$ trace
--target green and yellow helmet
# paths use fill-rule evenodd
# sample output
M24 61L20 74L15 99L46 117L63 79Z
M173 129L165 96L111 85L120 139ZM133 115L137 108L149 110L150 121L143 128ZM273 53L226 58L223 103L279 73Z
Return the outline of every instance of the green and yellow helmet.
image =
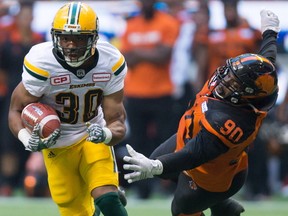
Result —
M70 66L75 67L79 66L92 55L93 55L95 51L95 47L98 39L99 24L97 15L91 7L84 3L80 2L70 2L61 7L57 12L54 18L52 25L51 33L54 47L58 53L61 53L59 57L66 61ZM65 48L61 47L59 35L73 35L89 37L86 47L78 47L82 50L85 48L86 50L83 55L76 60L71 60L65 55L64 50Z

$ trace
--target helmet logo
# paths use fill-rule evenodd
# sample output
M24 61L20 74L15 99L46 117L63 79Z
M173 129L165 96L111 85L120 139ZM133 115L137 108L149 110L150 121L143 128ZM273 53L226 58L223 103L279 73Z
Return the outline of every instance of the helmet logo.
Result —
M64 30L67 32L72 32L70 31L75 32L79 32L77 31L81 30L81 26L80 25L66 24L64 26Z
M263 93L266 93L271 94L275 89L275 78L272 76L268 74L265 74L261 76L256 79L255 82L256 86L258 86L258 88L262 90Z

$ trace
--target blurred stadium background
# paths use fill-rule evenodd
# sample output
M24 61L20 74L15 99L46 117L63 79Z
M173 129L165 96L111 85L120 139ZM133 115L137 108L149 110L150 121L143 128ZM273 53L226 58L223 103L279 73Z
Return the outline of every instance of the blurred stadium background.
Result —
M272 1L266 0L258 1L242 0L238 11L248 19L253 27L260 29L260 20L259 11L264 8L270 9L279 15L281 31L278 41L279 45L279 61L282 66L282 70L288 71L288 24L287 17L288 1ZM125 21L124 17L139 12L134 0L125 0L113 1L109 0L107 1L87 1L98 13L100 21L100 32L103 39L112 40L120 36L125 28ZM56 206L50 198L29 198L24 195L22 191L18 192L11 197L0 197L0 216L54 216L59 215ZM244 204L246 211L243 216L288 216L288 208L287 204L288 198L288 185L287 191L260 201L248 201L241 198L241 191L237 198ZM127 194L128 202L127 210L131 216L166 216L170 215L170 204L172 198L157 194L150 199L146 200L140 200L128 192ZM62 6L64 1L52 1L35 1L33 28L42 33L49 39L50 26L54 15L60 6ZM221 28L224 24L224 20L221 3L217 0L211 0L211 18L210 25L214 28ZM194 11L196 6L195 1L191 0L186 1L187 10ZM17 12L17 1L7 0L2 2L5 2L14 5L11 9L11 13ZM211 215L207 210L205 215Z

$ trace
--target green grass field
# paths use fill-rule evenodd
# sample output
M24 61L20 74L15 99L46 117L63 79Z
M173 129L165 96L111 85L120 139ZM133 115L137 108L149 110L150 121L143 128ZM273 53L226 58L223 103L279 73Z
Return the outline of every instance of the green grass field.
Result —
M50 199L46 198L33 198L15 197L13 198L0 198L0 216L59 216L57 209L54 203ZM154 198L146 201L134 199L128 197L128 202L127 209L130 216L170 216L170 199L160 199ZM246 210L241 216L288 216L288 200L282 200L275 200L256 202L249 202L243 201L241 202L244 206ZM210 212L206 210L206 216L210 216Z

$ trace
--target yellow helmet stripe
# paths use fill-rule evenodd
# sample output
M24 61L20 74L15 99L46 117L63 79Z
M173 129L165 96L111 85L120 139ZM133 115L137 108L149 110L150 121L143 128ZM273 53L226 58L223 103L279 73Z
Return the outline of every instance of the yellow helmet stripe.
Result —
M74 25L78 24L78 20L80 12L81 6L81 2L75 3L74 1L71 5L70 10L69 8L68 24L74 24Z
M116 75L120 74L120 72L124 69L125 65L125 60L123 55L122 54L120 58L112 68L112 72Z
M24 61L24 66L27 72L32 76L36 78L44 81L48 79L50 75L49 72L48 72L33 65L25 58Z

